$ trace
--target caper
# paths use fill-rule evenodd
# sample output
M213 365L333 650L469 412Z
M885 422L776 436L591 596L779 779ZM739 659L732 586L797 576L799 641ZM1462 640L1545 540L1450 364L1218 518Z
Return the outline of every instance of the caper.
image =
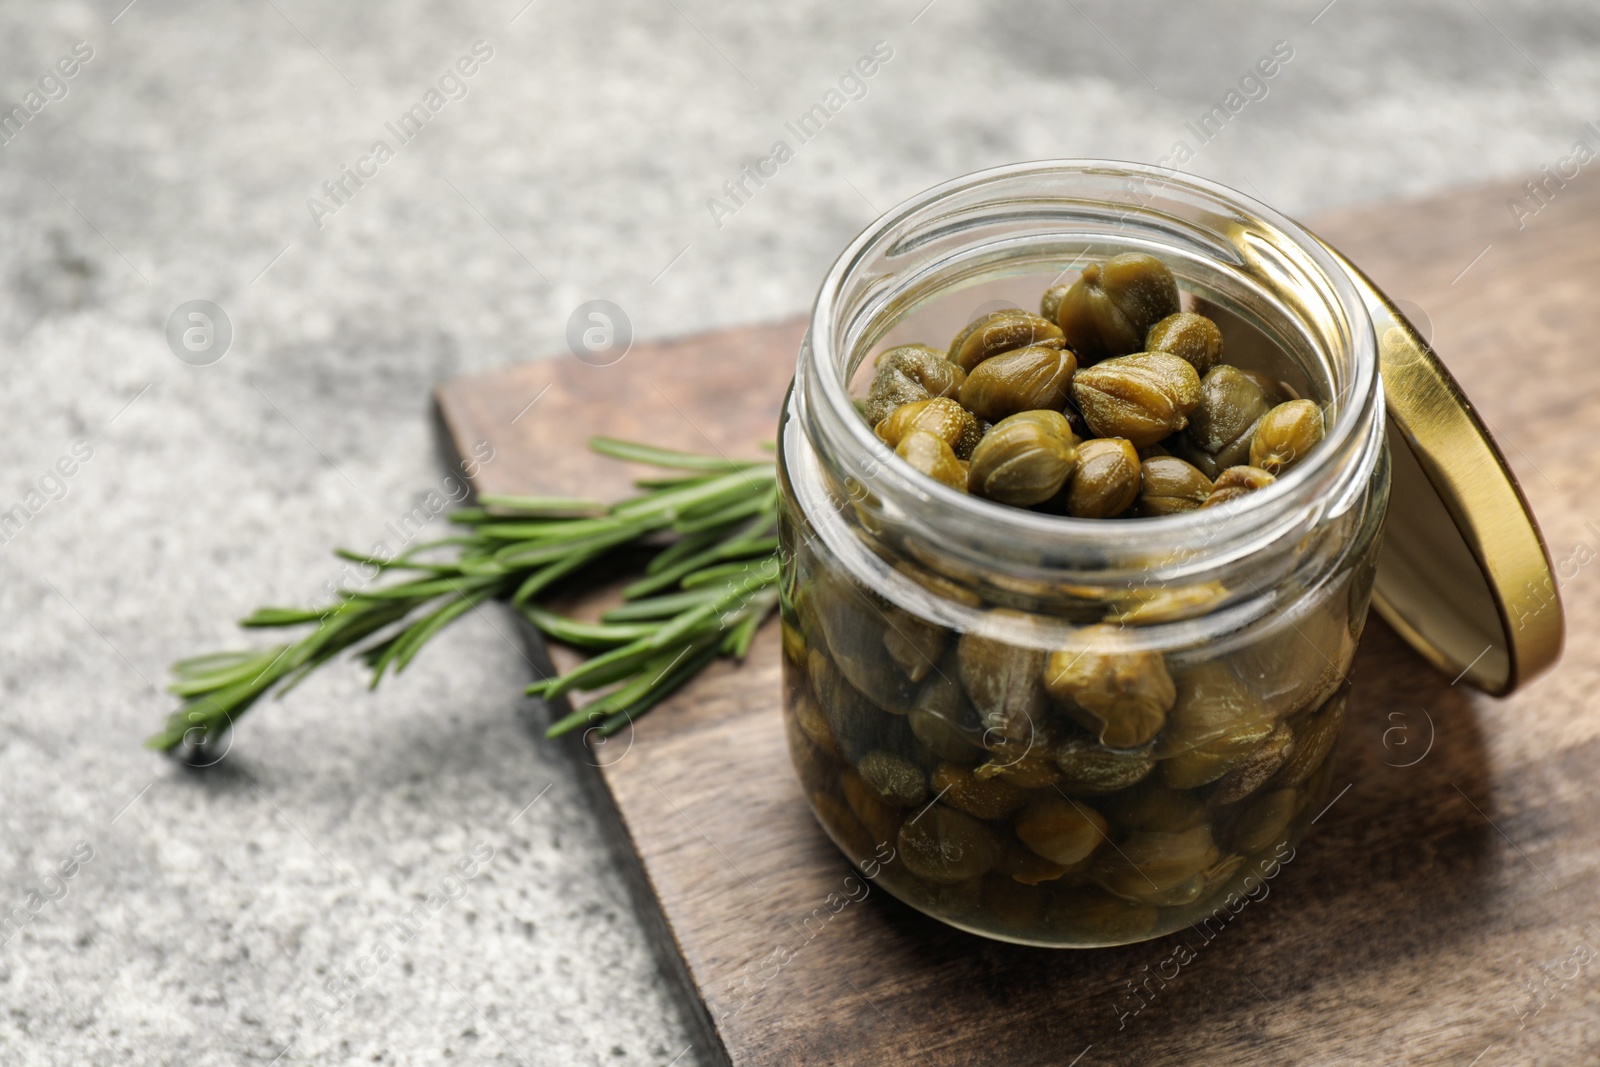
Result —
M942 396L901 405L875 427L876 435L892 448L898 446L908 432L914 429L930 432L943 439L961 459L970 458L973 449L983 434L976 418L955 400Z
M1026 799L1025 791L1003 779L975 777L971 768L952 763L940 764L930 777L931 787L941 801L978 818L990 820L1006 818L1020 809Z
M1136 748L1152 740L1161 730L1176 698L1174 683L1159 652L1118 647L1117 629L1100 625L1079 631L1081 646L1052 652L1045 666L1045 687L1072 717L1097 735L1102 743L1113 748Z
M1320 408L1311 400L1294 400L1274 407L1261 417L1254 430L1250 451L1250 465L1274 475L1279 474L1305 455L1323 439L1324 423Z
M785 719L785 734L791 759L802 784L808 792L828 790L838 778L840 771L838 763L824 753L807 735L795 716L791 715Z
M1208 476L1215 476L1216 471L1248 462L1251 435L1256 422L1268 411L1270 406L1260 387L1251 377L1234 367L1224 364L1213 368L1201 379L1199 401L1190 414L1185 437L1194 448L1214 459L1214 469L1210 470L1198 463Z
M994 870L998 874L1022 884L1032 886L1058 881L1068 874L1068 868L1044 858L1023 845L1013 837L997 835L997 856Z
M1137 447L1150 446L1187 426L1187 415L1200 401L1200 381L1192 366L1180 357L1165 353L1141 353L1105 360L1076 374L1072 382L1072 396L1092 432L1101 437L1125 437Z
M1159 259L1143 253L1125 253L1112 257L1102 264L1089 264L1060 300L1057 318L1069 347L1088 361L1140 351L1149 328L1180 309L1178 290L1172 273Z
M982 745L982 729L976 714L962 687L951 675L957 668L950 666L928 676L908 717L909 726L918 741L940 760L965 764L979 763L985 754Z
M836 757L840 755L840 749L830 729L826 715L808 688L800 687L791 695L789 706L793 718L806 737L827 755Z
M938 885L952 885L980 877L995 863L996 846L992 837L982 824L968 816L939 804L935 804L902 824L897 837L897 856L913 875Z
M1218 780L1240 765L1274 732L1275 725L1270 712L1255 693L1238 680L1226 664L1214 663L1191 671L1182 678L1178 699L1169 717L1169 725L1158 746L1158 755L1170 754L1162 761L1162 779L1172 788L1195 788Z
M1070 283L1048 287L1043 293L1040 302L1040 316L1053 323L1058 320L1060 303L1071 287Z
M1125 512L1136 500L1140 489L1140 465L1134 446L1124 438L1095 438L1078 445L1076 466L1067 486L1065 497L1065 510L1070 516L1082 518L1110 518Z
M1298 398L1296 392L1282 381L1263 371L1240 368L1242 372L1253 380L1260 388L1269 407Z
M835 839L852 862L863 865L866 861L874 858L877 845L871 834L858 820L851 810L831 792L813 791L806 794L818 820Z
M903 807L920 805L927 797L927 781L921 769L909 759L883 750L875 750L863 755L856 768L862 779L883 802Z
M1032 851L1051 862L1070 868L1088 858L1106 837L1107 823L1093 807L1058 796L1043 795L1028 804L1018 817L1014 826L1017 837Z
M1129 831L1144 831L1177 832L1193 829L1206 821L1208 813L1205 804L1190 791L1173 789L1153 777L1132 788L1103 799L1099 805L1110 820L1121 829Z
M816 569L809 587L809 599L834 664L853 688L878 707L902 715L911 707L917 686L895 662L882 640L887 625L885 621L893 609L889 602L845 576L843 572L831 566ZM816 694L826 708L831 701L819 687Z
M1156 755L1159 759L1189 751L1206 742L1218 739L1243 728L1264 726L1261 737L1269 733L1275 717L1251 685L1246 685L1230 662L1211 660L1190 667L1180 672L1175 679L1176 698L1167 717L1167 725L1157 745Z
M1058 745L1054 751L1054 757L1062 773L1060 788L1066 793L1081 796L1092 796L1113 793L1135 785L1151 773L1156 763L1148 750L1129 752L1110 751L1090 739L1072 738Z
M1201 315L1188 312L1179 312L1163 319L1150 328L1145 337L1144 350L1150 352L1164 352L1179 356L1192 365L1198 375L1203 375L1220 362L1223 351L1223 339L1220 331L1213 321Z
M883 611L884 630L882 642L891 659L911 682L920 682L929 674L944 651L950 635L948 630L920 618L892 604ZM886 709L897 712L910 709L897 707Z
M955 398L966 375L962 368L945 358L944 354L925 345L911 344L888 350L877 356L873 378L864 407L867 420L875 425L885 419L897 408L905 404L936 397Z
M1323 706L1305 717L1296 728L1294 749L1279 771L1274 784L1281 786L1299 786L1308 781L1330 755L1336 743L1345 712L1346 694L1340 693L1326 701Z
M1270 485L1274 480L1273 475L1256 467L1246 466L1233 466L1223 471L1213 484L1213 489L1202 507L1211 507L1225 504Z
M1027 411L1000 420L983 438L973 453L968 475L969 492L1002 503L1024 507L1044 502L1057 494L1070 476L1078 458L1069 423L1065 417L1054 411ZM981 366L994 365L997 359Z
M1042 719L1046 699L1041 674L1045 658L1041 650L1022 647L969 631L958 641L958 659L961 681L984 726L1001 737L1030 744ZM993 611L992 616L1027 618L1012 611Z
M959 393L960 404L978 418L994 422L1019 412L1038 409L1060 409L1066 401L1077 364L1073 353L1064 349L1035 345L998 354L977 365L969 374Z
M1001 353L1025 347L1045 347L1059 349L1063 347L1063 332L1055 323L1016 308L993 312L976 320L958 333L949 350L948 358L969 374L976 366Z
M1002 779L1022 789L1031 790L1054 786L1062 779L1062 772L1052 757L1049 737L1041 734L1027 742L1008 742L990 745L991 758L974 769L974 776L980 779Z
M1175 789L1195 789L1215 781L1250 758L1250 754L1270 736L1276 727L1270 723L1244 723L1219 736L1162 761L1162 780Z
M1205 503L1212 491L1212 481L1190 463L1173 456L1157 455L1142 460L1139 502L1140 515L1149 516L1169 515L1197 509Z
M875 748L900 751L909 749L909 731L901 717L888 714L865 697L845 677L831 658L819 650L813 650L808 657L807 667L813 693L827 722L828 730L846 759L854 763Z
M1294 588L1285 588L1285 602L1293 605L1261 639L1240 650L1235 661L1242 676L1252 678L1252 686L1281 717L1318 707L1345 682L1356 648L1356 635L1350 627L1350 607L1343 591L1335 588L1314 599Z
M803 666L808 652L807 642L797 625L792 624L787 617L780 621L781 646L785 659L798 666Z
M1214 842L1208 824L1177 833L1137 832L1130 835L1113 850L1102 850L1092 871L1095 881L1106 890L1127 899L1158 906L1172 906L1192 902L1204 890L1203 873L1222 858Z
M1299 789L1284 788L1255 796L1231 809L1219 825L1219 837L1231 850L1246 854L1258 852L1285 839L1287 829L1299 809L1301 797Z
M965 468L948 443L942 438L928 431L915 429L904 435L895 449L895 453L920 472L949 487L965 493L967 476Z
M894 842L902 821L906 816L906 811L901 807L885 802L881 795L855 771L845 770L839 777L839 786L852 813L873 839L874 845Z
M1294 731L1285 723L1279 723L1263 741L1219 780L1210 800L1219 805L1234 804L1255 792L1277 773L1292 754L1295 746Z

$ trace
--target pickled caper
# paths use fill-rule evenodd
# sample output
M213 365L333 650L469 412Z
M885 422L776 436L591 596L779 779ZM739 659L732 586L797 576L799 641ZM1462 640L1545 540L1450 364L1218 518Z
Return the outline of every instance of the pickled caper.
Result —
M816 570L809 588L809 600L830 657L849 684L880 708L900 715L909 710L918 687L894 660L883 641L892 607L887 600L859 585L831 567ZM826 706L828 697L818 688L818 699Z
M1044 502L1057 494L1070 476L1078 458L1070 427L1064 416L1052 411L1026 411L1001 420L985 435L974 452L968 474L968 490L974 494L1006 504L1028 506Z
M1292 788L1282 788L1253 797L1228 810L1227 817L1220 821L1219 832L1222 841L1232 850L1247 854L1261 851L1283 840L1289 825L1299 811L1302 797L1299 790Z
M1110 892L1127 899L1156 906L1175 906L1193 902L1205 889L1204 872L1222 858L1207 824L1191 829L1175 833L1153 832L1135 832L1120 842L1115 850L1107 849L1100 852L1092 872L1095 882Z
M1087 859L1106 838L1107 825L1104 817L1088 805L1058 796L1043 795L1029 803L1017 818L1014 828L1017 836L1030 850L1053 863L1069 868Z
M1159 321L1180 311L1178 291L1172 272L1158 259L1143 253L1123 253L1100 264L1089 264L1059 301L1057 319L1068 346L1088 362L1141 350L1147 331Z
M907 811L902 807L889 803L855 771L845 770L839 777L839 786L847 804L856 818L872 838L874 845L895 842L902 820L907 816Z
M1296 729L1294 749L1279 771L1274 784L1280 786L1298 786L1307 782L1331 755L1343 721L1346 699L1342 693L1331 698L1320 708L1306 716Z
M997 354L976 365L959 391L960 404L978 418L994 422L1019 412L1044 409L1060 409L1065 404L1077 365L1075 355L1068 350L1040 345L1034 345Z
M1293 752L1295 745L1294 731L1285 723L1279 723L1268 736L1219 780L1210 800L1219 805L1235 804L1267 783L1285 764Z
M872 750L860 759L856 769L862 779L883 802L903 807L920 805L927 798L927 780L920 768L909 759L884 750Z
M1261 417L1254 430L1250 450L1250 465L1274 475L1279 474L1303 457L1322 440L1324 433L1323 417L1320 408L1311 400L1296 400L1275 406Z
M828 724L828 720L819 704L808 688L802 687L791 696L789 707L799 728L812 743L829 756L838 757L841 752Z
M952 763L940 764L930 778L930 786L941 801L978 818L989 820L1003 819L1016 812L1026 800L1026 792L1003 779L975 777L971 768Z
M883 611L884 631L882 637L883 644L890 657L911 682L921 682L932 670L945 649L950 635L948 631L892 604ZM888 710L899 711L908 709L894 708Z
M1012 308L993 312L976 320L957 334L949 349L948 358L969 374L973 369L994 356L1016 349L1034 346L1060 349L1064 346L1062 330L1054 323L1020 309Z
M1066 513L1078 518L1111 518L1125 512L1137 499L1140 487L1140 465L1136 451L1130 442L1116 438L1097 438L1082 442L1077 448L1077 463L1067 485L1064 504Z
M949 444L941 437L923 430L913 429L902 438L895 449L896 454L920 472L949 487L964 493L966 489L966 470L964 465L957 457Z
M1025 846L1013 837L995 835L998 847L994 869L995 873L1025 885L1034 886L1062 880L1069 872L1069 868L1046 859ZM1085 866L1081 864L1074 870L1080 870Z
M985 754L982 744L983 729L978 720L977 714L961 685L950 675L959 668L949 665L928 676L908 717L909 726L918 741L940 760L970 765L980 762Z
M1163 319L1151 327L1145 337L1144 350L1150 352L1164 352L1179 356L1191 364L1198 375L1204 375L1221 361L1223 350L1223 339L1220 331L1213 321L1201 315L1188 312L1179 312Z
M1052 286L1046 289L1041 296L1040 305L1040 316L1050 322L1058 321L1060 302L1071 287L1070 283Z
M1206 822L1208 813L1205 803L1191 791L1174 789L1166 785L1157 776L1148 778L1136 786L1100 800L1100 806L1110 821L1123 831L1163 832L1174 833L1192 829Z
M1041 677L1045 656L1041 650L1024 647L969 631L958 641L958 658L961 681L984 726L1000 737L1027 744L1031 742L1042 719L1045 703L1044 685ZM1001 618L1027 619L1017 613L1005 611L992 613Z
M1147 516L1169 515L1197 509L1209 498L1213 487L1212 481L1190 463L1173 456L1154 456L1141 460L1140 494L1138 500L1140 514Z
M1234 466L1221 472L1213 484L1213 489L1202 507L1213 507L1228 503L1270 485L1275 480L1272 475L1261 469L1249 466Z
M897 835L897 856L914 876L938 885L952 885L980 877L994 865L997 850L993 838L980 822L964 814L939 804L935 804L902 824Z
M947 359L943 353L924 345L912 344L887 350L877 357L873 379L865 405L865 416L874 426L885 419L897 408L906 404L935 397L955 398L967 374L961 367Z
M1151 773L1156 764L1150 751L1119 752L1109 751L1091 739L1071 738L1055 747L1054 758L1063 775L1059 786L1064 793L1080 796L1094 796L1116 792L1135 785Z
M1142 353L1105 360L1074 375L1071 395L1091 430L1100 437L1120 437L1129 440L1136 448L1153 445L1188 425L1188 415L1200 403L1200 381L1193 367L1181 357L1165 353ZM973 383L970 377L962 397Z
M1207 459L1196 463L1192 453L1181 453L1210 477L1228 467L1248 463L1251 436L1255 425L1270 407L1260 387L1251 377L1231 366L1225 364L1214 367L1201 379L1198 403L1190 413L1184 440Z
M876 435L891 447L897 447L910 430L924 430L942 438L960 459L968 459L983 433L976 418L955 400L941 396L901 405L875 427Z
M1173 681L1159 652L1126 649L1115 627L1088 627L1078 633L1080 645L1051 653L1045 668L1046 691L1074 718L1091 731L1108 747L1127 749L1143 746L1160 732L1177 696Z

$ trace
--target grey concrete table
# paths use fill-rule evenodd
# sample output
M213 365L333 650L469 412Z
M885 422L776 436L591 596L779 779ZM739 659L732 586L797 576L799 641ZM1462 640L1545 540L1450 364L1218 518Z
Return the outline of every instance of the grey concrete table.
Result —
M383 541L426 492L450 488L434 457L427 389L440 378L562 351L570 313L591 297L617 301L641 338L797 313L843 242L896 200L957 173L1017 159L1074 155L1176 161L1298 213L1500 176L1513 188L1559 162L1600 112L1599 16L1588 3L1314 1L1284 5L1075 2L720 5L704 0L477 0L334 6L296 0L0 3L0 760L0 1063L359 1063L690 1064L703 1061L652 957L572 770L518 719L527 666L494 612L470 618L374 696L354 669L334 669L245 720L220 766L191 773L138 747L172 705L160 688L173 657L238 643L231 622L261 601L307 603L342 576L327 548ZM185 312L169 345L168 318L190 300L214 301L211 335Z

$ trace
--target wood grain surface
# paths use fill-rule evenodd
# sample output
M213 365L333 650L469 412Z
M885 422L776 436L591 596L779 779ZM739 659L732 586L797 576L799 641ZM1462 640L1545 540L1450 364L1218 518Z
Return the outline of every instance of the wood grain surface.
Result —
M1600 407L1600 184L1571 183L1520 230L1507 204L1512 184L1314 219L1313 228L1371 274L1418 321L1495 431L1543 526L1561 580L1570 633L1563 663L1504 702L1481 697L1431 669L1374 617L1363 641L1334 787L1342 792L1283 871L1211 941L1193 932L1106 951L1048 951L992 943L943 927L874 890L862 899L845 861L814 823L788 762L780 710L776 626L765 627L746 666L720 665L588 760L663 936L668 965L686 977L715 1057L737 1064L990 1064L1409 1063L1469 1066L1600 1062L1600 803L1596 797L1600 677L1600 472L1592 442ZM636 348L612 367L561 357L445 384L436 395L448 434L463 452L487 439L501 457L483 468L479 490L623 494L631 471L584 455L576 445L590 432L639 437L670 446L748 454L772 433L803 327L788 321ZM1180 941L1195 958L1175 968Z

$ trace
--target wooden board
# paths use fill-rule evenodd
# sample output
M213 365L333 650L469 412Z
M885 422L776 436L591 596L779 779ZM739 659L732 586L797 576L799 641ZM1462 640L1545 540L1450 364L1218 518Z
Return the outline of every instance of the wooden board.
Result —
M1002 946L945 928L875 891L832 914L851 871L812 819L788 762L780 713L776 626L764 629L745 667L718 666L589 761L663 938L668 964L685 976L715 1057L737 1064L962 1064L1431 1063L1485 1066L1594 1061L1600 1056L1600 809L1594 784L1600 757L1600 646L1600 469L1592 442L1600 411L1600 242L1600 185L1572 183L1519 231L1502 186L1316 219L1312 225L1411 309L1496 432L1541 521L1561 576L1569 623L1568 655L1557 669L1505 702L1473 694L1432 670L1374 617L1362 646L1334 788L1345 789L1283 872L1211 942L1192 932L1118 949L1066 952ZM584 455L578 442L596 431L743 455L771 436L803 325L790 321L644 346L609 368L556 358L448 383L436 395L447 431L463 454L485 439L498 451L477 482L482 491L624 493L628 470ZM1180 940L1196 957L1173 974Z

